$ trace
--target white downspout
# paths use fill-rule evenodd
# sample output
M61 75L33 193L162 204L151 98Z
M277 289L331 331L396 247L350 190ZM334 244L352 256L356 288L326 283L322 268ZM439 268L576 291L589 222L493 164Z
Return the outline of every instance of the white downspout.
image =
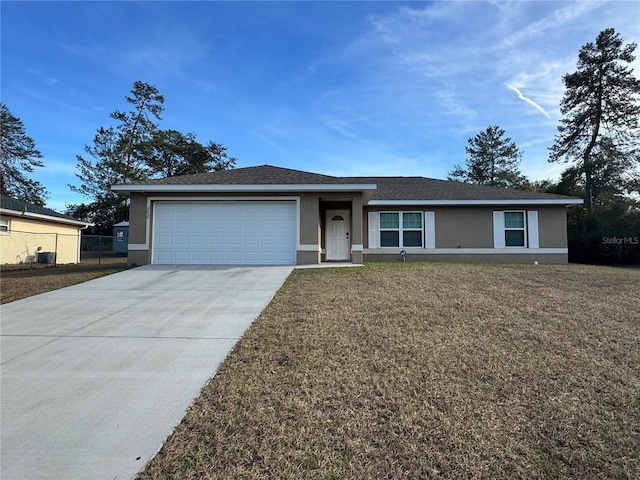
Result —
M82 234L80 231L78 237L77 257L77 264L81 263L81 242ZM81 227L80 227L79 231L87 229L90 225L86 225Z

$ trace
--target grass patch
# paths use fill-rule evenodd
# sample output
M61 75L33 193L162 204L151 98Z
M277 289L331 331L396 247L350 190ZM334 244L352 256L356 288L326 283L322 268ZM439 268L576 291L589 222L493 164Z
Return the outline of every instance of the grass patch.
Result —
M32 268L17 268L13 266L2 266L0 272L0 304L11 302L24 298L88 281L97 278L122 271L128 268L126 258L102 259L102 263L58 265L54 267L35 263Z
M296 270L235 348L155 458L147 466L139 479L268 479L567 478L640 478L640 270L574 266L512 266L427 264L373 265L355 269Z

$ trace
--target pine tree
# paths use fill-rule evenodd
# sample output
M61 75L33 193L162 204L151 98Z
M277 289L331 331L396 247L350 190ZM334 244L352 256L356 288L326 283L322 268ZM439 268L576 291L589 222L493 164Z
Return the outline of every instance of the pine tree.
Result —
M631 43L623 46L623 41L613 28L601 32L594 43L589 42L580 49L576 71L563 77L566 89L561 105L562 119L553 145L550 149L550 162L569 162L584 180L585 196L585 207L590 214L597 202L600 192L612 190L612 183L617 185L621 191L631 192L637 187L638 169L640 157L638 147L640 140L639 132L640 106L638 102L640 95L640 81L633 76L631 64L635 58L633 54L637 44Z
M137 80L126 100L133 108L129 112L115 111L109 116L119 122L115 127L99 128L94 138L93 146L86 146L85 150L89 157L77 156L77 167L79 171L76 175L81 182L79 186L69 186L73 190L92 200L89 206L79 205L70 206L71 210L91 211L91 220L103 229L120 221L128 219L129 196L111 191L111 185L149 178L149 168L146 162L145 152L159 126L154 121L160 120L163 109L164 98L155 87Z
M0 101L0 116L1 120L0 133L0 190L2 194L36 205L44 206L47 192L44 186L38 181L28 178L27 173L33 173L35 168L43 167L43 162L39 160L42 156L40 151L36 150L34 140L27 135L22 121L11 113L6 105Z
M468 156L466 160L466 169L454 164L454 169L449 174L448 179L483 185L517 188L527 181L518 168L523 154L509 136L504 139L505 131L497 126L489 126L486 130L481 132L472 138L468 139L468 145L465 149Z
M184 134L175 130L158 130L149 145L146 154L146 162L150 170L150 175L155 178L179 175L202 173L233 168L237 159L228 156L226 146L213 142L204 145L196 140L196 135L192 133Z

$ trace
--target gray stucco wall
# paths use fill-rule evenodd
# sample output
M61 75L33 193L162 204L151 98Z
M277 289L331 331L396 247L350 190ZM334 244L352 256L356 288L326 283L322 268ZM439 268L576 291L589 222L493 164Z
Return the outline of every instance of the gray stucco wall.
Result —
M365 208L363 232L365 249L368 247L368 212L373 211L430 211L435 213L435 248L493 248L493 212L498 210L531 211L538 211L538 220L539 242L540 248L567 248L566 206L559 206L534 206L524 207L520 206L438 207L427 207L399 208L395 207L375 208Z
M318 194L305 194L300 196L300 245L320 245L320 200Z
M147 206L146 201L147 197L143 194L134 193L131 196L129 216L130 227L129 228L129 243L137 244L141 244L145 243L146 231L146 208Z
M567 232L567 212L565 207L543 207L537 208L539 219L539 242L541 248L546 248L567 247L568 243Z
M436 248L493 248L493 213L494 209L477 207L441 207L433 210L435 214L435 242Z

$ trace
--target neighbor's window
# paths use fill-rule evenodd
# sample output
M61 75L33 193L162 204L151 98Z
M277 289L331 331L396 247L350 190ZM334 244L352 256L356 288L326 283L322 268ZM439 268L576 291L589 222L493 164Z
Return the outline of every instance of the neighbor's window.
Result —
M421 212L380 212L380 247L423 247L423 221Z
M0 222L0 232L8 232L9 230L9 220L1 219Z
M525 214L521 211L504 212L504 223L505 245L507 247L525 247Z

